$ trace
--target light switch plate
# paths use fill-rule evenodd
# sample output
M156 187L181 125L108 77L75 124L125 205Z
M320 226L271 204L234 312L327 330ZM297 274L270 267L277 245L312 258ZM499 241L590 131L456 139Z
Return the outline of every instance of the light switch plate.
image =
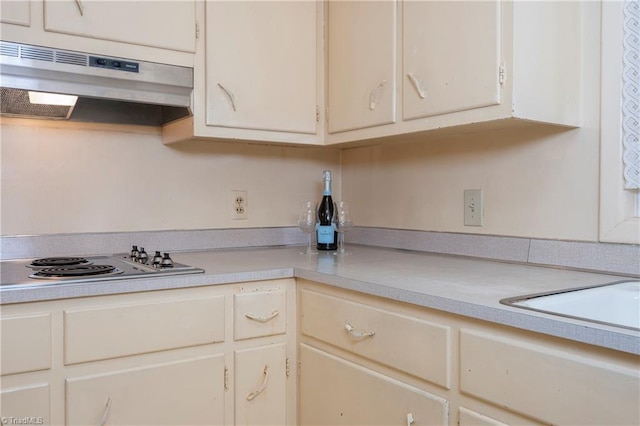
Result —
M464 190L464 226L483 226L483 197L482 190L477 189L475 190Z

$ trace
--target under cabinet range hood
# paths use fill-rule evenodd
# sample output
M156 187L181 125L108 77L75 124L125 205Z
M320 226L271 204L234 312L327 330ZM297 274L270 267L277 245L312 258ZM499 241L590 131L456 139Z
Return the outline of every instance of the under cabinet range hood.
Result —
M7 116L76 121L157 126L191 115L191 99L193 88L193 68L183 67L51 48L0 41L0 95L1 115ZM38 96L47 94L68 95L62 100L37 100Z

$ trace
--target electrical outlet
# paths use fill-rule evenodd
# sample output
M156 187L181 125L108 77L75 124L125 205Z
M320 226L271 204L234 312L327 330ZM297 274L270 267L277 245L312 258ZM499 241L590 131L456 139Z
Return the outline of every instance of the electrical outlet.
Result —
M232 220L244 220L248 219L248 199L246 190L232 190L231 193L232 197L231 202L232 211L231 212L231 216Z
M464 226L483 226L483 201L482 190L464 190Z

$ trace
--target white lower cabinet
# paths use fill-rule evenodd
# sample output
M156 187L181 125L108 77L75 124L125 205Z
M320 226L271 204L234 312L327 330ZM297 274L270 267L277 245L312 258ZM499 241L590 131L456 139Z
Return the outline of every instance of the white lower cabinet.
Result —
M572 425L640 425L640 357L634 355L477 320L304 280L283 279L245 283L7 305L2 306L0 417L8 424L105 425L167 424L304 425L412 425L485 426L563 424Z
M216 354L203 357L153 365L146 365L128 369L87 376L68 378L66 382L66 425L106 424L111 425L187 424L191 425L224 424L224 375L225 363L224 354Z
M51 420L50 405L50 386L48 382L40 383L29 383L24 385L14 386L7 386L3 378L2 390L0 394L1 420L3 424L22 424L28 423L27 418L31 424L50 424ZM22 419L26 420L21 423Z
M2 385L0 393L0 414L3 424L16 424L23 419L28 419L34 424L49 424L51 420L51 413L50 406L52 354L51 348L52 338L52 321L51 314L47 312L9 313L3 308L0 323L0 369L1 377L0 381Z
M630 363L614 362L604 357L573 351L569 345L565 347L517 338L511 335L499 334L486 330L462 328L460 332L460 391L477 398L538 420L543 423L557 424L604 425L625 425L640 424L640 411L637 406L640 399L640 365L638 357L629 356Z
M640 425L640 357L634 355L507 327L404 303L335 288L303 280L298 280L300 379L300 423L331 425L416 425L485 426L561 424L570 425Z
M295 371L291 366L295 365L297 357L295 343L295 283L292 279L251 283L236 287L233 296L233 336L234 340L233 369L234 420L236 425L255 425L262 424L277 425L296 424L297 381Z
M461 426L507 426L506 424L501 422L497 420L464 407L460 407L459 410L458 425Z
M449 425L450 413L446 390L450 388L451 350L450 327L413 314L375 303L377 299L343 291L325 288L300 280L298 299L300 319L300 424L305 425L412 425Z
M258 424L287 425L287 353L285 344L281 343L239 350L235 352L235 375L234 379L235 391L235 425L254 425Z
M288 367L296 362L295 346L289 340L295 338L294 324L287 321L287 311L292 310L295 302L294 279L283 279L257 282L115 295L9 305L2 306L2 379L0 416L10 424L103 425L161 425L281 424L294 423L296 414L296 379ZM234 336L234 317L241 321Z
M398 380L302 343L300 349L301 371L300 393L301 409L301 425L409 425L414 422L418 425L449 425L449 412L447 400Z

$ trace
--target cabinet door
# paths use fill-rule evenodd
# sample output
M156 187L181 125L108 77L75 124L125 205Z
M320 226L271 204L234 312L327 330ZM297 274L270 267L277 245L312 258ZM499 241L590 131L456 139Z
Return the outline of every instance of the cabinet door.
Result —
M310 134L316 134L317 85L316 38L316 5L314 1L214 1L206 2L206 124L210 126Z
M30 0L14 0L12 1L3 1L0 7L0 22L19 25L29 27L31 23L30 10Z
M195 1L116 1L98 0L94 1L68 0L44 0L44 25L46 31L145 46L156 47L187 52L195 52L196 33Z
M3 388L0 394L0 414L3 424L50 424L51 420L50 411L50 387L49 383L40 383L10 388Z
M300 402L301 424L330 425L407 425L415 422L416 425L448 425L448 402L440 397L363 367L306 345L302 344L300 348L301 366Z
M406 1L403 10L403 72L402 83L403 105L403 119L413 119L498 104L500 100L499 69L500 53L500 13L498 1L461 2L452 1Z
M286 371L286 344L270 345L235 351L235 425L253 425L260 424L283 425L287 424L286 417L287 410L286 389L287 384Z
M224 424L224 356L221 354L170 363L160 364L127 370L116 371L104 374L66 379L66 422L70 425L106 424L113 425L137 425L168 424L181 425Z
M396 86L396 1L330 1L328 7L328 120L328 129L330 133L352 130L386 124L395 122Z

